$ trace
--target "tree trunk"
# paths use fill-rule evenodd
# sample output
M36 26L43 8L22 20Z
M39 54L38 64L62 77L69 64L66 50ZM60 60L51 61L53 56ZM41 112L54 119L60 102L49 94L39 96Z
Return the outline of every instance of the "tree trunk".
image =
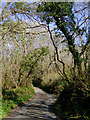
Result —
M80 54L76 48L75 47L74 40L75 42L75 40L71 34L70 36L67 30L64 25L60 25L62 23L66 22L62 19L61 23L60 22L59 18L58 17L54 17L56 22L56 24L61 31L62 31L66 38L68 42L69 49L73 56L74 60L74 67L75 65L74 69L77 65L78 73L80 76L82 74L81 69L81 58Z

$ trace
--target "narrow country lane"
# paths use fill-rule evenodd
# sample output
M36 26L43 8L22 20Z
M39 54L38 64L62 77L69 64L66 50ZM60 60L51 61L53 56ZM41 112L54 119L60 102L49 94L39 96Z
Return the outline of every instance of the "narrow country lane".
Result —
M4 118L4 120L10 120L8 119L13 120L59 120L56 116L54 112L53 114L53 111L50 106L53 104L51 103L54 103L56 99L55 98L53 95L48 94L42 90L36 87L35 86L35 90L36 94L34 98L26 103L21 107L17 109L14 109L11 114L9 114L7 118Z

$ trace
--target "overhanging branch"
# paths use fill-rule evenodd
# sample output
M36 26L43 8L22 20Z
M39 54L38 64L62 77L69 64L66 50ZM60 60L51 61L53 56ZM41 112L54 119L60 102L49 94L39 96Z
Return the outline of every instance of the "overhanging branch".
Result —
M47 28L48 26L48 31L50 35L51 40L55 49L57 57L58 62L60 62L63 66L63 73L65 76L68 83L70 83L70 82L65 72L65 63L59 59L58 50L58 49L55 44L53 39L52 34L49 27L49 23L48 25Z

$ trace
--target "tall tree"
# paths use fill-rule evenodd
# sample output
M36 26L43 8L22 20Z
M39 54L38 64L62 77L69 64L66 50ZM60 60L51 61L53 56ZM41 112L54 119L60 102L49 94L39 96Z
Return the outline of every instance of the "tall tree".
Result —
M80 21L79 19L79 23L76 22L75 17L75 13L81 12L82 11L88 8L86 6L81 9L77 11L75 9L75 12L73 8L75 4L76 3L68 2L62 2L58 3L54 2L45 2L43 3L38 6L38 10L36 11L41 12L42 17L41 18L44 22L45 20L48 26L49 34L50 32L49 25L52 21L53 22L55 23L57 28L54 30L57 30L57 32L63 34L66 39L65 38L65 42L67 42L68 47L70 52L71 52L74 59L74 71L77 65L78 72L80 76L82 73L81 62L82 64L82 56L87 48L89 44L90 40L88 38L85 42L84 40L85 43L83 43L83 46L80 53L76 48L75 41L76 43L76 38L81 35L85 35L86 38L86 36L85 31L87 27L85 27L85 26L81 28L81 26L90 18L86 17L84 21ZM83 17L85 16L80 16L80 20L82 17L85 18ZM54 43L53 41L53 45L55 46ZM52 35L51 38L53 40ZM58 59L58 54L57 57Z
M37 4L35 3L17 2L2 2L1 6L2 10L0 16L1 35L1 39L2 41L0 45L1 45L0 47L2 47L2 61L1 61L3 65L2 82L3 86L7 88L8 89L14 85L14 87L19 85L23 82L26 84L31 74L34 74L34 69L37 69L37 65L40 60L41 56L43 58L45 51L46 53L45 48L40 46L36 51L34 46L36 45L33 45L38 43L35 43L35 40L39 41L40 37L38 37L40 33L43 33L47 31L42 27L46 24L42 24L39 22L38 15L35 11L36 11ZM43 53L40 53L40 49L41 51ZM30 82L31 82L30 78L29 81ZM24 66L23 64L24 62ZM36 52L38 53L35 53ZM39 70L38 71L39 73Z

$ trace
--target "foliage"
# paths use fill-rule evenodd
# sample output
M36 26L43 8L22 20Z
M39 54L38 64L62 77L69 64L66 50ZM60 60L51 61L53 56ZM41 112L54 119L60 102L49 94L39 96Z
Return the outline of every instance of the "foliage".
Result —
M88 79L87 65L87 61L88 57L87 56L89 42L88 36L86 32L88 27L87 23L88 17L84 15L87 13L82 11L89 7L83 7L83 10L79 9L80 13L86 13L83 15L79 14L80 19L76 21L76 17L79 12L75 10L78 9L77 5L74 12L75 3L69 2L46 2L40 3L37 10L38 14L36 13L37 3L27 3L19 2L21 3L15 2L16 3L11 2L7 2L1 6L2 9L0 17L0 22L2 38L1 36L2 42L2 57L3 69L2 76L3 98L2 102L3 108L3 117L8 112L10 112L10 109L15 107L16 105L20 105L30 98L33 93L35 92L31 91L32 80L34 85L40 87L48 92L60 94L58 99L56 103L56 109L60 114L62 119L70 119L73 117L78 117L78 119L83 119L88 120L89 116L89 112L88 105L90 97L87 87L88 83L87 79ZM51 77L48 82L46 81L43 82L42 79L43 72L42 68L43 60L48 64L47 56L49 52L47 47L40 47L35 49L34 44L34 38L40 36L39 29L43 33L42 29L41 29L43 25L48 26L48 30L55 49L56 50L57 58L58 59L54 60L56 66L59 71L64 79L60 78L53 80ZM67 75L65 67L66 63L59 59L58 53L58 49L54 42L50 28L54 30L56 34L56 42L58 42L58 37L62 35L64 39L60 41L59 45L64 43L65 47L68 47L69 52L71 52L73 60L73 63L70 69L72 74ZM76 39L78 42L79 37L80 52L77 48ZM61 66L58 62L62 63L63 67L63 71L60 71ZM69 80L69 87L65 81ZM56 25L53 27L49 27L49 25ZM44 23L46 22L47 24L41 24L41 21ZM86 37L86 41L81 39ZM84 70L82 64L84 62ZM84 2L79 4L85 4ZM39 22L39 16L41 19ZM50 60L50 64L53 62ZM47 66L43 65L45 68ZM82 23L86 23L85 25ZM46 55L46 60L45 58Z
M65 84L67 83L60 81L62 80L58 81L60 80L51 80L51 78L49 82L42 81L41 84L40 88L47 92L47 93L56 94L58 96L63 89Z
M32 84L30 88L24 87L18 87L17 89L5 90L3 87L2 92L3 97L2 100L2 117L5 117L10 111L11 113L11 109L14 109L16 106L21 105L33 96L35 93L33 86L32 87Z
M38 7L38 9L36 10L42 14L41 19L47 23L49 34L50 32L50 37L52 41L54 47L56 51L57 56L57 60L61 63L63 64L63 70L64 76L68 79L69 79L65 72L65 62L64 64L61 60L60 62L58 55L59 56L57 51L58 51L56 46L54 42L54 40L52 36L52 34L49 27L49 24L52 24L52 22L56 25L53 25L57 28L53 30L56 32L57 30L58 36L60 32L64 37L65 38L64 42L68 41L67 42L67 46L69 49L70 53L71 53L74 60L74 67L72 68L74 72L73 76L74 75L76 75L76 72L75 71L77 67L78 73L81 76L83 74L82 71L82 54L83 56L86 50L89 46L89 41L90 43L89 37L88 35L88 39L87 37L87 36L86 32L83 32L83 28L80 26L79 25L80 21L77 21L75 16L76 16L75 12L73 12L74 7L76 3L75 4L71 2L58 2L60 3L52 2L45 2L41 3ZM81 52L78 51L78 49L76 49L76 39L81 36L82 39L82 34L83 36L84 34L87 39L86 41L85 43L80 43L83 44L79 46L81 46ZM84 18L84 15L81 15L81 19ZM88 20L88 17L87 18ZM87 26L86 27L87 29ZM70 81L69 82L70 84Z
M26 75L24 79L25 79L25 82L28 82L27 79L27 77L28 79L31 74L31 80L36 79L40 79L41 75L42 77L41 69L39 68L38 67L40 61L43 61L45 55L46 56L49 52L49 51L47 47L41 47L40 49L36 49L32 52L29 54L23 56L23 61L22 59L20 63L21 67L20 73L23 77L23 73L26 72ZM22 82L24 80L21 81L20 79L18 82ZM22 83L18 83L20 84ZM29 83L25 83L27 84Z
M89 120L90 116L89 113L90 109L90 105L89 101L90 99L90 95L89 91L84 90L78 86L77 87L72 84L73 85L71 85L64 87L64 89L60 94L57 100L55 105L55 109L56 109L61 119L62 117L62 120L71 120L72 118L76 119L75 118L79 120L83 119L84 120Z
M36 32L38 29L39 27L39 30L42 25L38 23L38 22L36 19L37 16L35 12L36 10L37 4L35 3L19 2L21 3L15 2L16 3L10 2L5 2L3 5L3 2L0 6L2 10L1 13L0 17L1 35L2 43L1 41L2 51L2 86L4 86L6 90L7 89L8 89L19 86L20 85L29 86L31 83L31 79L33 78L29 78L34 72L34 70L36 70L39 61L43 61L43 57L41 56L46 56L44 55L48 54L48 49L43 47L36 49L35 45L34 38L36 38L40 31ZM32 24L35 23L36 25ZM33 13L34 11L34 15ZM35 76L34 74L33 76ZM36 29L37 27L37 30Z
M87 33L84 31L83 33L83 28L80 26L79 25L81 21L76 21L77 18L75 18L76 15L74 14L73 9L75 4L71 2L62 2L56 3L52 2L46 3L48 2L45 2L41 4L37 7L39 8L36 10L42 14L41 19L47 23L48 30L50 35L50 38L55 49L57 59L55 58L56 61L55 61L58 72L61 75L59 76L63 76L64 75L67 82L68 82L69 86L66 85L66 88L65 85L63 90L62 88L62 93L60 90L60 94L57 101L55 105L56 109L55 109L58 113L60 115L60 119L64 120L77 119L81 119L90 120L89 111L90 110L88 106L90 106L89 102L90 98L90 94L89 96L86 94L89 94L89 90L87 88L87 84L89 84L87 76L88 73L86 69L88 68L87 63L87 53L89 46L90 41L89 36L87 38ZM52 28L48 27L52 24L52 22L54 23L54 27L55 27L54 31L55 31L57 36L61 36L63 35L65 39L62 41L66 43L65 46L67 46L69 51L72 55L73 61L74 61L70 69L70 74L65 73L66 71L65 67L65 63L61 60L59 58L58 48L55 43L53 37L53 35L50 29ZM79 44L80 47L81 45L81 49L79 50L78 51L76 41L79 36L81 41ZM61 62L63 66L63 70L61 70L59 65L57 64L57 60L60 64ZM88 39L83 43L82 41L83 35ZM80 19L84 18L85 15L81 15L81 17ZM82 63L84 62L84 67L82 67ZM87 27L86 25L85 30ZM85 22L84 20L83 24ZM85 68L85 69L82 68L86 67ZM46 89L48 88L47 86ZM85 55L86 53L86 57ZM53 89L53 86L52 87Z
M42 62L44 58L44 56L46 56L49 52L48 48L46 47L42 47L39 49L40 48L33 50L31 50L28 54L22 53L21 57L20 55L19 57L18 52L16 54L17 56L15 60L13 56L13 58L11 57L5 64L5 58L3 61L3 70L2 77L3 81L2 79L2 84L5 89L8 89L19 86L27 86L31 85L32 79L40 78L42 74L41 71L41 69L39 63L40 61ZM39 65L39 68L38 66Z
M58 96L63 89L65 84L67 83L65 82L64 82L60 76L55 72L50 73L49 71L47 75L47 72L45 76L44 74L41 78L40 80L40 78L34 79L33 78L33 82L32 82L34 86L38 87L42 89L48 93L57 94Z

